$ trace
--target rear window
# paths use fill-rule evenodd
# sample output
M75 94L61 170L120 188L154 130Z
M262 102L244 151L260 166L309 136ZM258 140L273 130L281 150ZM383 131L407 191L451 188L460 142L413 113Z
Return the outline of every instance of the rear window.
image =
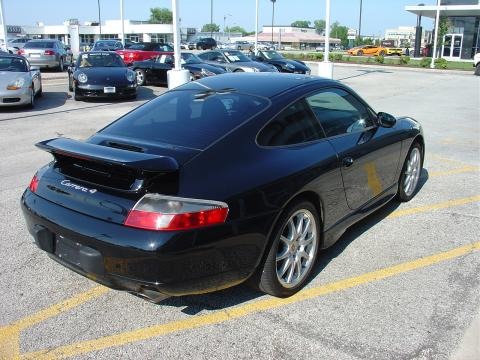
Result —
M142 140L165 143L198 149L203 149L254 115L264 110L269 104L269 100L265 98L233 92L221 93L213 93L206 90L189 90L172 91L164 94L131 112L102 130L101 133L118 136L129 137Z
M28 48L37 49L46 49L53 48L55 47L54 42L48 41L39 41L37 42L27 42L24 47L28 49Z

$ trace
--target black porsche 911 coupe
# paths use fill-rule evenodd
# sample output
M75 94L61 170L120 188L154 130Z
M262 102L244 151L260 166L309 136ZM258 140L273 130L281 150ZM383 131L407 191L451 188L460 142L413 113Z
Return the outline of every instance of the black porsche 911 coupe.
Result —
M68 75L69 91L73 91L73 96L75 100L81 100L85 98L136 98L137 92L137 88L135 72L128 68L120 56L116 52L93 51L89 52L80 53L75 64L68 68Z
M176 88L126 114L84 141L59 138L39 142L37 146L53 155L54 161L38 170L22 197L21 202L28 228L38 246L57 262L106 286L127 291L156 302L166 297L208 292L236 285L248 279L264 292L281 297L291 296L305 285L321 250L333 244L350 226L396 197L401 201L408 201L415 195L422 168L425 148L423 132L419 122L407 117L397 118L383 112L376 112L350 88L336 81L302 75L271 73L253 74L246 73L207 77Z
M145 61L134 62L130 68L136 73L137 83L140 86L148 84L167 85L167 71L173 69L174 65L174 56L171 54L162 54ZM206 63L192 53L185 53L181 53L181 63L183 69L189 70L190 74L190 80L194 81L201 78L226 73L224 69Z
M299 60L293 60L285 58L281 54L276 51L272 50L261 50L255 55L251 56L252 60L260 62L264 62L275 66L279 72L293 73L304 74L310 74L311 72L310 68L303 62Z

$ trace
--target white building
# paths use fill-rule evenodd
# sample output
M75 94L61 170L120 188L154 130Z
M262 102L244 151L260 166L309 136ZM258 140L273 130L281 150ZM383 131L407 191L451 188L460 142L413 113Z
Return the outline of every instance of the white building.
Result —
M390 40L394 41L394 47L408 47L412 48L415 43L415 27L411 26L401 26L396 29L386 29L384 40ZM431 41L431 35L432 35L431 31L427 31L423 30L422 35L421 47L423 47Z
M81 25L75 18L64 22L62 25L46 25L39 23L34 26L7 26L7 38L13 38L21 36L31 38L41 38L58 39L67 45L71 45L73 53L78 53L82 47L100 39L121 39L121 20L107 20L101 26L96 22L87 22ZM124 27L125 39L137 42L169 42L173 41L173 24L153 24L143 21L124 20ZM186 40L188 36L192 36L196 33L196 29L192 28L181 28L181 40ZM3 34L3 27L0 27L0 34Z

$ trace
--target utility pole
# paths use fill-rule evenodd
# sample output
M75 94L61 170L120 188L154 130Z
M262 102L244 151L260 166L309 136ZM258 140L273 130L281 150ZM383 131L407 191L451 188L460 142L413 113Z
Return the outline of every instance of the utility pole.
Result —
M122 0L120 0L120 6L121 24L121 41L123 45L124 47L125 45L125 40L124 23L124 1Z
M213 0L211 0L211 11L210 26L211 30L210 37L214 36L213 35Z
M430 67L431 68L433 69L435 66L435 61L437 49L438 32L440 17L440 0L437 0L436 18L435 23L434 43L434 45L432 57Z
M274 40L274 20L275 4L276 0L270 0L272 3L272 38L271 40L273 46Z
M97 0L98 6L98 18L99 26L100 38L102 33L101 19L101 15L100 0Z
M362 0L360 0L360 5L359 16L359 20L358 33L359 43L356 45L359 45L361 41L361 31L362 15Z
M7 27L5 21L5 15L3 3L3 0L0 0L0 19L2 23L3 31L3 36L5 51L8 52L7 35Z

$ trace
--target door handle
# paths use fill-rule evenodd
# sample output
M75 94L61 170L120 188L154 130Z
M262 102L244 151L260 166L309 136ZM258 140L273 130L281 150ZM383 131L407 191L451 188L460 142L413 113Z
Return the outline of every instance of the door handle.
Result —
M343 157L342 163L344 167L349 167L354 164L354 159L351 157L345 157L344 159Z

